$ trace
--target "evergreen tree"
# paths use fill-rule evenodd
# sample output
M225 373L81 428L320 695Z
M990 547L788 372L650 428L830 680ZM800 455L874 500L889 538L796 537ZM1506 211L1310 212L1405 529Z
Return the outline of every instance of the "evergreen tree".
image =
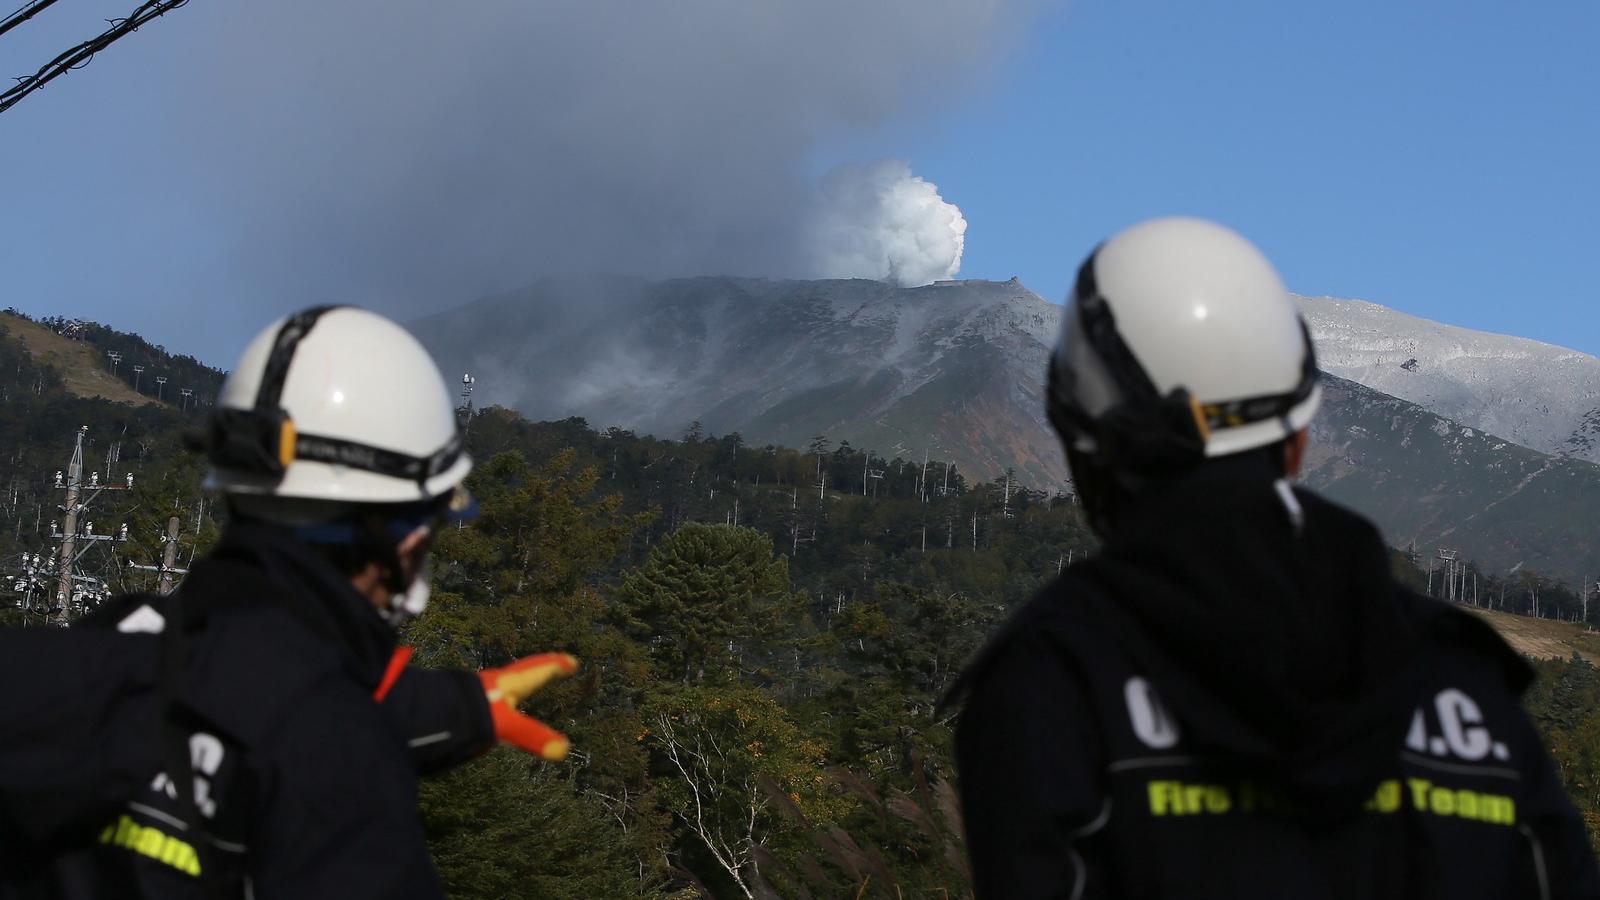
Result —
M690 681L739 667L745 654L762 648L744 645L770 637L777 623L774 617L789 598L787 560L774 556L772 539L756 530L737 526L687 523L654 548L645 564L625 575L616 591L630 634L649 643L661 677Z

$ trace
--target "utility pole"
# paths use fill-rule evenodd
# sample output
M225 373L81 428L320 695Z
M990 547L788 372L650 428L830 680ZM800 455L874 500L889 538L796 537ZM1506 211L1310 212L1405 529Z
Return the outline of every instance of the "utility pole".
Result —
M58 581L55 614L52 618L52 624L65 625L69 619L70 600L74 592L73 573L77 537L80 490L83 465L83 440L88 428L85 424L77 431L74 451L70 460L65 488L66 494L62 524L63 537L58 556Z
M54 604L47 604L47 619L50 624L64 625L100 597L105 587L104 581L96 577L79 574L78 562L94 544L106 541L127 541L126 523L117 532L94 534L93 522L80 523L87 508L102 490L132 490L133 476L129 473L124 484L101 484L99 471L90 472L87 484L84 480L84 441L88 428L85 424L76 431L74 450L65 473L58 471L54 478L54 487L66 491L64 504L60 508L64 516L58 525L53 523L53 535L62 541L47 565L37 554L32 559L32 567L25 578L16 579L16 584L27 586L30 594L43 583L38 576L49 572L55 579Z
M175 587L173 578L173 574L186 575L189 570L177 567L177 556L179 545L178 537L180 525L180 518L172 515L169 519L163 542L162 562L159 566L137 565L130 561L128 567L132 569L159 572L158 593L163 596L170 594Z
M164 595L170 594L173 587L172 576L176 568L176 560L178 544L179 517L171 516L168 522L162 561L159 585L159 594Z
M162 401L163 397L164 386L168 380L166 376L156 376L155 380L158 387L158 401Z
M135 374L135 385L134 385L136 393L139 392L139 386L142 374L145 370L145 366L141 365L136 365L132 367Z

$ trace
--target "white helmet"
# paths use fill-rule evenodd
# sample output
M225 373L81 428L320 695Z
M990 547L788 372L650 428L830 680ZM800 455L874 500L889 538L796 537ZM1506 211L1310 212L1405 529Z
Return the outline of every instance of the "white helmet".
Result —
M1162 218L1135 225L1101 244L1083 263L1063 317L1063 333L1052 357L1047 404L1049 415L1068 449L1090 455L1106 467L1139 469L1191 463L1265 446L1290 436L1312 419L1321 399L1311 338L1278 274L1256 247L1234 232L1212 222L1190 218Z
M347 504L407 504L433 500L455 492L470 470L449 389L429 354L409 332L383 316L354 306L311 308L273 322L250 342L222 387L205 446L212 465L206 485L232 494Z

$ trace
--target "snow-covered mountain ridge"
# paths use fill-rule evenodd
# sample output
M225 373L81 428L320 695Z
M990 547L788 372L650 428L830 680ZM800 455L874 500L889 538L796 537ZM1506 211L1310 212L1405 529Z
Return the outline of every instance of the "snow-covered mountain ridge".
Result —
M1481 332L1422 319L1368 301L1298 296L1299 306L1314 334L1320 367L1325 371L1419 405L1445 417L1545 453L1600 461L1600 358L1525 338Z
M675 437L696 420L712 433L740 432L751 441L803 447L820 434L890 455L930 453L986 477L1014 466L1034 484L1061 484L1066 469L1045 422L1041 382L1062 310L1015 281L958 281L905 289L863 279L803 281L732 278L695 278L653 282L619 279L552 280L413 323L415 331L446 366L478 375L482 400L510 406L536 418L584 417L599 427L615 426Z
M1046 490L1065 485L1066 469L1059 444L1045 420L1042 383L1063 310L1016 282L962 281L906 289L866 280L804 281L694 277L657 282L622 279L557 279L433 316L412 326L448 370L478 375L478 402L508 405L536 418L583 417L590 423L676 438L695 421L709 434L741 434L747 444L807 447L817 435L889 456L951 460L966 477L987 480L1013 469L1020 481ZM1586 409L1593 358L1532 342L1427 323L1369 303L1305 299L1327 377L1304 479L1309 485L1374 517L1395 546L1453 547L1494 570L1519 566L1578 577L1600 547L1590 513L1600 502L1600 466L1578 455L1564 459L1518 445L1506 431L1519 428L1529 441L1569 431ZM1394 390L1428 388L1416 403L1364 384L1397 376L1410 379Z

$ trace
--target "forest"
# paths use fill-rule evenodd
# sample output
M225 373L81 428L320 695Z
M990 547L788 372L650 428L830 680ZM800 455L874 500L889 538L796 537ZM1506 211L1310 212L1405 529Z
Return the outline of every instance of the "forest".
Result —
M1010 479L975 481L941 461L893 459L818 436L804 449L749 445L738 435L709 435L696 425L674 440L594 428L580 419L537 423L494 407L473 413L466 424L481 515L437 540L434 602L404 635L425 664L482 668L536 652L566 649L584 661L579 675L538 695L532 711L573 739L569 761L551 765L503 748L423 787L423 818L439 871L455 897L961 897L969 894L951 764L952 715L939 702L966 660L1014 606L1095 544L1071 495L1044 495ZM87 425L85 464L112 482L132 472L133 489L96 499L95 515L128 528L127 542L107 542L104 564L117 590L149 590L152 576L127 565L158 559L166 520L180 517L180 565L214 542L226 514L200 491L203 463L184 449L183 433L202 424L203 408L121 404L69 396L61 377L0 331L0 571L10 576L20 553L46 551L59 493L52 486L78 428ZM1543 662L1527 701L1593 834L1600 829L1600 678L1593 666L1578 658ZM1545 615L1600 615L1571 592L1528 572L1497 576L1474 571L1480 596L1537 602ZM1421 588L1429 577L1413 553L1395 551L1396 571ZM122 351L157 366L181 364L139 340ZM79 339L127 341L106 328Z

